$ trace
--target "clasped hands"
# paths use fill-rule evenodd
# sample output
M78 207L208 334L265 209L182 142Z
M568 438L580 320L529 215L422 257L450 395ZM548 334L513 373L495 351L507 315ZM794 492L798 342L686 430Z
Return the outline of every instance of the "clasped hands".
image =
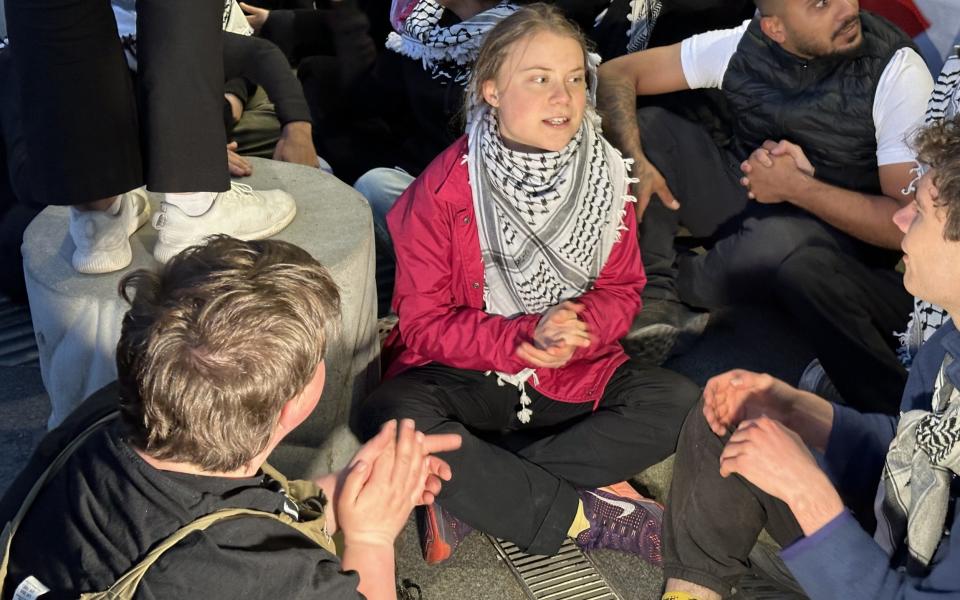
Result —
M591 343L591 334L587 325L579 316L585 308L583 304L570 300L566 300L550 308L543 314L535 329L532 342L526 341L520 343L514 351L517 357L534 367L557 368L564 366L572 357L576 349L589 347Z
M739 165L744 175L739 181L748 191L748 197L762 203L769 204L789 201L796 187L801 184L805 177L813 177L815 170L803 151L800 147L786 140L778 142L767 140L744 161Z

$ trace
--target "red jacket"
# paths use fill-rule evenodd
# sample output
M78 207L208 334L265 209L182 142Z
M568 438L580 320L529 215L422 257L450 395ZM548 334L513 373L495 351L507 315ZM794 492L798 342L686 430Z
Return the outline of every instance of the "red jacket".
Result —
M396 280L392 306L400 321L386 341L384 351L385 379L410 368L434 362L462 369L514 373L531 366L514 355L520 341L530 341L541 314L531 314L508 318L483 311L484 273L465 156L468 142L464 136L438 156L401 196L386 217L396 254ZM580 315L595 338L589 348L578 348L569 362L559 369L536 368L538 384L532 378L528 383L547 397L564 402L598 402L614 370L628 359L618 341L626 333L641 305L640 294L646 281L640 258L634 212L628 208L621 242L616 242L593 288L577 299L586 307Z

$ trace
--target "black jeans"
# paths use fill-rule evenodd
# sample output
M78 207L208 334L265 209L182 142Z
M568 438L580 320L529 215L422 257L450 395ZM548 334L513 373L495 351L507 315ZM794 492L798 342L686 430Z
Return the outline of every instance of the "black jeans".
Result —
M222 191L230 187L225 156L226 135L223 124L222 0L138 0L137 5L140 110L118 36L114 15L109 0L6 0L5 7L14 71L19 82L24 112L23 126L30 163L33 197L46 204L79 204L126 192L146 182L154 192Z
M894 331L903 331L913 304L893 267L897 254L863 243L789 203L765 205L750 201L739 182L741 158L717 147L704 129L661 108L649 108L638 111L645 154L661 172L680 203L679 212L666 209L656 200L650 203L640 228L640 244L648 281L643 297L650 299L679 299L692 305L711 309L739 303L771 302L782 306L807 334L824 368L846 402L862 411L897 412L906 375L896 356ZM705 239L709 249L707 254L678 258L673 242L681 222L695 237Z
M444 508L476 529L513 542L531 554L553 554L558 550L574 518L578 503L576 488L599 487L627 479L673 453L679 428L686 413L699 395L699 388L682 376L662 369L621 366L610 380L595 412L591 403L565 403L551 400L527 386L533 412L531 423L523 424L516 418L520 396L516 386L499 386L495 376L433 364L407 371L381 385L366 402L361 415L361 435L365 440L374 435L382 423L393 418L413 418L424 433L458 433L464 438L460 450L442 455L452 468L454 478L445 484L438 499Z
M665 578L677 578L703 586L726 596L739 577L749 571L748 556L763 528L783 547L801 537L802 532L791 511L783 502L763 492L738 475L722 478L719 472L719 458L726 441L713 434L702 414L702 403L698 403L690 412L680 434L670 492L665 512L663 533Z

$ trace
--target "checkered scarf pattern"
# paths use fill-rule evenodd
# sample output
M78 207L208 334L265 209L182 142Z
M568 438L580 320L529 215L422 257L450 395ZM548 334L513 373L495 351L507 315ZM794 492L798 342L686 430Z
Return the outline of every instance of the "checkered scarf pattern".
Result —
M630 24L627 33L628 40L626 52L631 53L644 50L648 47L651 35L662 8L662 0L631 0L630 5L631 9L627 17Z
M601 121L595 110L599 55L590 52L587 57L588 106L579 129L567 146L556 152L528 153L508 149L500 137L496 111L478 99L475 81L466 90L473 101L467 113L468 152L466 156L485 278L484 301L487 313L509 316L540 313L564 300L576 298L591 288L603 267L615 242L620 241L629 202L637 201L629 192L629 184L638 180L629 176L632 159L626 159L602 136ZM527 368L513 374L497 372L498 382L519 388L521 409L516 415L522 424L531 421L530 399L525 390L527 380L538 380L534 369Z
M448 27L440 27L439 23L445 9L435 0L419 0L404 18L398 31L390 33L386 42L386 47L405 56L422 61L423 65L435 79L451 80L457 83L464 83L469 77L470 69L478 54L486 33L502 20L517 10L516 6L505 1L466 20Z
M505 146L499 134L495 111L487 110L470 131L468 162L482 255L485 267L487 311L507 316L540 313L563 300L580 296L593 285L622 229L627 177L626 167L618 152L604 140L591 118L584 118L580 128L568 145L558 152L531 153L514 151Z
M890 445L876 501L877 529L875 535L876 542L891 555L903 540L907 541L910 558L922 567L928 566L942 537L950 499L951 478L960 471L960 393L950 382L944 372L954 358L947 354L936 379L931 411L915 410L904 413L900 419L896 436Z

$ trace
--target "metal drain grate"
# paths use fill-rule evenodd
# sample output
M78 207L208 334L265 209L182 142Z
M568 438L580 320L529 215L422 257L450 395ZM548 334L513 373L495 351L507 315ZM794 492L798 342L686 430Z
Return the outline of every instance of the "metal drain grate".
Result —
M27 307L13 303L7 297L0 295L0 367L9 367L36 364L38 360L38 353L35 336L29 311Z
M499 554L505 561L531 599L538 600L622 600L621 596L612 589L597 569L595 563L570 540L565 540L558 553L552 556L538 556L525 554L512 543L487 536Z

